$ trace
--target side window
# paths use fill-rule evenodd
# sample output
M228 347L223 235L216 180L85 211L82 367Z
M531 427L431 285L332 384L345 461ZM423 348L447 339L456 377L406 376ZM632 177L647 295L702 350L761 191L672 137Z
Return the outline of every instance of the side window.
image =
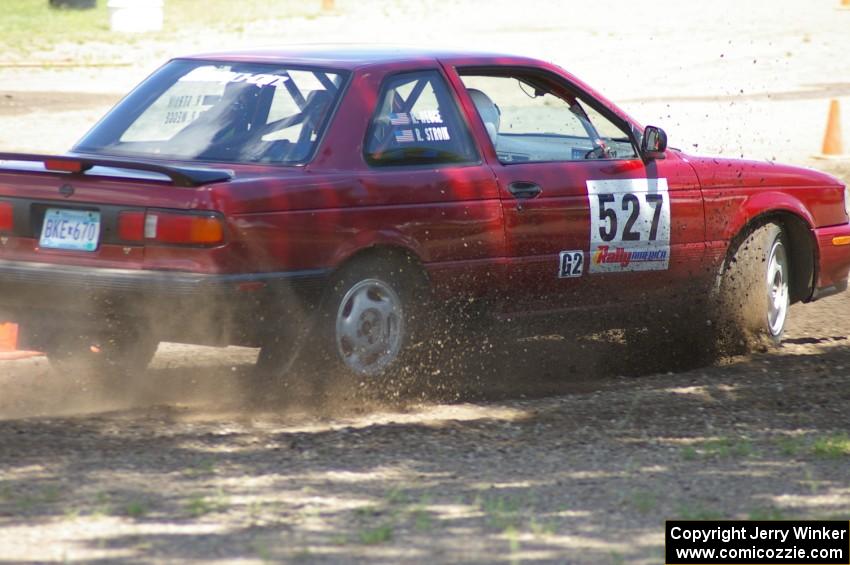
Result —
M626 132L577 98L565 96L541 80L522 76L489 76L465 74L462 78L502 163L522 162L571 161L591 159L631 159L638 156Z
M368 163L375 166L461 163L477 161L478 156L469 133L442 77L437 71L425 71L391 76L384 83L378 101L376 112L368 132L365 147L365 156Z

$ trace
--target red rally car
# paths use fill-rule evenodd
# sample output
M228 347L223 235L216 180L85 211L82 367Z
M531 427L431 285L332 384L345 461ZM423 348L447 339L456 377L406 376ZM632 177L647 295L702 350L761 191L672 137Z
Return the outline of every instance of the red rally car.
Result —
M642 324L677 319L694 328L721 327L778 341L790 303L810 301L845 289L850 265L850 230L846 187L826 174L772 163L690 156L668 146L663 129L642 126L577 78L552 64L517 56L379 48L313 47L197 55L171 60L131 92L65 156L0 154L0 313L20 323L23 339L55 360L85 359L102 368L146 367L160 341L261 347L259 363L271 372L283 372L297 344L309 343L329 361L354 376L378 376L405 365L427 326L471 302L490 315L564 315L565 325L597 319L614 328L628 319Z

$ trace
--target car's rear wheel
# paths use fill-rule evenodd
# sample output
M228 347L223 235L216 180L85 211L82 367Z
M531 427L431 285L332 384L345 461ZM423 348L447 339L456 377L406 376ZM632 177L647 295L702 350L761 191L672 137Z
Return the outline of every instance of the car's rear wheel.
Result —
M330 368L361 380L380 379L415 367L413 348L427 326L425 300L427 285L417 266L407 259L392 260L369 258L354 263L339 273L331 287L325 303L319 313L318 326L319 345Z
M261 349L257 364L260 374L278 381L289 376L290 371L304 369L306 379L313 383L323 382L330 373L361 382L375 382L415 367L412 350L417 339L421 338L427 314L424 304L428 286L416 264L406 258L369 257L354 261L335 276L305 332L293 331L276 343L269 343Z
M720 282L720 308L725 338L733 346L743 346L748 349L760 345L775 345L779 343L784 332L790 305L790 264L786 237L781 227L774 223L767 223L752 230L740 243L725 263Z
M343 297L337 303L334 324L334 342L337 357L345 368L355 374L363 376L374 376L382 373L397 360L406 335L405 310L401 297L392 284L381 278L366 278L356 282L347 289Z

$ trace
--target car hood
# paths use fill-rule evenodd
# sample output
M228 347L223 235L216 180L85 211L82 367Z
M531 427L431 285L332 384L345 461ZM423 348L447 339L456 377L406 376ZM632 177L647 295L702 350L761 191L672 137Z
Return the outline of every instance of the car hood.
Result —
M712 157L691 156L682 154L682 158L692 166L703 188L726 188L769 187L773 188L806 186L813 187L827 187L844 186L840 180L828 174L809 168L779 164L774 162Z

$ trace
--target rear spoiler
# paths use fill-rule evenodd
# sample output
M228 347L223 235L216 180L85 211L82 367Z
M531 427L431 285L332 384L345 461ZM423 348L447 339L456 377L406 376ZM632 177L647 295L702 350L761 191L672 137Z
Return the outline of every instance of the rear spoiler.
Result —
M100 156L55 156L12 153L0 153L0 162L7 161L41 162L47 171L75 174L82 174L97 166L157 173L167 176L175 186L184 187L194 187L212 183L229 181L233 179L235 173L231 170L194 167L175 166L141 160L127 160L119 158Z

